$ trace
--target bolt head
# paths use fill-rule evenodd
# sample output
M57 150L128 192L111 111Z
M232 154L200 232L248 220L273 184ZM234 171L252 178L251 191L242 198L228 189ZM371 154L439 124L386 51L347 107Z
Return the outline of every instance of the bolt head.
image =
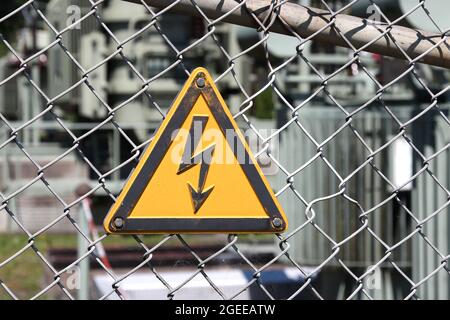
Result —
M272 221L273 226L276 228L280 228L282 226L282 222L280 218L274 218Z
M202 76L200 76L196 81L196 83L199 88L203 88L205 86L206 82L204 77Z
M123 227L124 223L123 219L119 217L118 217L114 219L114 227L118 229L121 229Z

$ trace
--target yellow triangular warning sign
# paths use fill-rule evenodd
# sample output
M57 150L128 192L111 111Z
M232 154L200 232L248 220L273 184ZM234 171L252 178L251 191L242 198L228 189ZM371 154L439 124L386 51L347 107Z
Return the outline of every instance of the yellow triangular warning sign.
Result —
M104 220L104 228L108 233L127 234L166 233L252 233L283 232L287 226L287 221L282 209L212 79L205 69L197 68L193 72L176 99L153 139L141 157L138 164L128 179L123 189Z

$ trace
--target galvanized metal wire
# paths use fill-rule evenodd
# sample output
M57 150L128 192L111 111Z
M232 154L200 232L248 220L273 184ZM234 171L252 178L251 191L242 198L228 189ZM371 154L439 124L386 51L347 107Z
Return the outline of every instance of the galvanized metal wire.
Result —
M191 40L188 46L180 49L174 44L159 22L180 0L167 7L158 9L150 7L145 1L139 1L148 15L148 23L124 39L118 38L101 16L104 0L95 1L89 0L90 9L70 25L57 28L35 0L28 0L0 19L0 26L8 23L9 19L20 16L23 9L33 10L48 28L52 39L48 45L27 56L15 50L15 43L4 37L0 41L19 62L14 73L0 81L0 86L23 76L45 103L40 112L21 123L13 122L0 113L1 126L9 133L0 143L0 149L17 147L35 168L35 177L15 190L0 194L1 200L0 214L5 215L28 240L27 244L4 261L0 261L0 288L12 299L38 299L56 288L68 299L76 298L61 279L64 274L83 260L95 259L99 266L111 279L111 288L100 299L115 297L126 299L128 294L120 287L128 277L143 270L153 273L158 281L167 288L167 299L177 298L177 292L198 275L204 277L221 299L235 299L255 285L270 299L276 298L260 277L274 264L281 262L297 269L305 280L286 296L292 300L307 291L319 300L324 298L323 287L317 287L313 277L332 264L350 278L353 286L346 299L362 298L373 299L373 293L365 286L365 280L378 270L387 265L409 288L403 299L421 299L421 288L440 273L449 281L449 247L437 242L435 235L427 229L439 217L448 216L450 200L449 186L446 178L436 171L433 164L439 156L449 152L450 139L431 153L425 154L412 137L410 130L413 124L420 123L425 115L433 112L449 133L450 127L447 110L441 107L441 98L450 92L450 83L446 84L436 92L418 70L419 57L410 57L400 46L396 46L406 62L404 70L387 83L381 83L365 63L363 49L384 36L397 45L395 35L390 33L391 27L400 24L409 15L419 10L428 16L430 25L435 25L442 41L435 45L430 50L446 40L450 30L439 28L427 8L427 1L418 1L409 11L391 22L375 1L370 1L384 21L385 31L361 48L356 48L335 23L335 17L351 8L358 0L338 2L323 0L315 3L331 15L326 25L349 45L348 59L329 73L319 70L310 59L311 51L304 51L305 46L315 41L320 32L304 38L287 26L297 47L295 54L277 65L273 64L267 45L271 25L277 21L284 23L278 11L287 1L272 0L270 7L271 14L262 22L254 12L248 11L258 26L259 40L237 54L230 54L217 30L228 13L216 19L210 19L196 0L191 2L206 27L203 35ZM110 236L103 234L96 240L82 230L77 222L78 208L82 200L96 195L99 191L103 191L114 201L118 195L110 191L108 178L136 161L152 138L141 143L130 137L114 116L136 99L143 99L148 107L158 112L162 122L167 111L155 100L151 85L175 68L181 68L188 77L192 70L185 64L186 54L212 40L219 50L224 71L214 79L219 86L225 77L232 77L239 92L240 100L233 117L252 130L264 146L256 156L267 155L280 170L283 183L275 190L278 198L288 194L295 199L296 207L290 214L303 220L293 220L287 233L273 235L278 250L271 260L259 265L251 261L241 249L240 235L230 235L221 249L207 257L200 257L184 235L174 234L162 237L158 243L150 246L139 236L131 236L142 252L142 262L123 273L118 274L113 268L106 266L96 251L96 246ZM31 66L40 55L47 52L52 48L60 48L80 74L77 82L56 96L50 96L37 85L31 73ZM113 105L104 100L91 83L90 74L117 57L121 59L141 83L140 89L123 102ZM63 43L63 37L73 32L73 27L89 18L95 18L101 30L115 49L92 67L83 66ZM35 242L61 221L69 222L76 233L82 235L88 245L85 253L62 269L56 269ZM55 109L58 99L83 86L87 87L106 110L106 116L89 130L79 136L72 128L73 124ZM10 204L13 199L40 182L61 206L60 215L35 232L29 230L20 219L20 214ZM81 162L95 174L96 184L68 204L60 194L60 190L48 180L47 170L72 153L78 154ZM62 154L44 165L38 163L22 142L21 134L45 117L71 138L71 143ZM150 78L146 78L124 51L149 29L158 34L174 57L170 66ZM9 287L8 280L1 277L1 270L31 250L53 278L30 296L22 297ZM80 146L86 138L97 133L106 126L118 133L131 150L125 161L105 172L95 166ZM227 296L208 274L209 263L231 249L239 256L242 264L253 272L251 280L233 294ZM197 264L182 283L175 285L169 283L152 260L154 253L166 245L168 241L176 241L190 253ZM354 63L376 88L375 94L352 109L342 105L329 88L336 77L346 72ZM405 77L413 77L424 90L428 101L415 116L401 120L385 98L386 94ZM395 185L377 159L399 139L407 143L420 164L414 168L413 175L401 186ZM267 90L271 90L288 117L275 132L266 137L261 135L249 114L254 107L256 98ZM303 120L302 111L320 94L332 102L330 108L340 113L342 121L325 139L319 138ZM425 175L446 198L436 209L426 212L416 212L398 196L405 185L416 182ZM358 213L357 225L345 235L338 237L322 224L318 205L335 200L344 201ZM319 79L318 85L296 105L285 94L283 73L294 63L304 64L310 73ZM307 142L314 151L306 160L295 164L294 170L272 152L270 145L272 139L281 139L288 131ZM394 241L387 241L372 222L383 206L395 204L412 224L410 230ZM257 48L265 51L265 80L263 85L251 91L243 85L236 64L244 56ZM397 260L397 253L405 249L410 241L419 241L437 262L420 277L410 275ZM373 109L373 103L378 103L378 108L391 123L393 134L380 145L374 146L357 124L361 115ZM348 143L357 143L364 160L344 173L329 160L327 152L343 133L348 134ZM292 246L299 240L298 235L313 233L328 245L328 253L310 269L305 268L305 262L292 255ZM330 179L336 182L334 192L310 198L304 196L305 190L298 187L298 180L305 179L302 174L317 164L326 169ZM385 196L369 206L351 190L353 178L367 170L391 191ZM349 266L342 252L352 243L362 241L363 236L370 241L383 253L361 272ZM345 216L334 207L335 222L343 222ZM246 9L246 0L236 1L235 10ZM312 188L323 181L314 178L306 182Z

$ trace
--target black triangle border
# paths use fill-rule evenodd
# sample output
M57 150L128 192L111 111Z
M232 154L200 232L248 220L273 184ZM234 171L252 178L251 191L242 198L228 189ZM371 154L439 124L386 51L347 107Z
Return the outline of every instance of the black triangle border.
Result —
M137 176L130 187L121 204L114 214L109 222L109 227L113 233L121 234L172 233L193 233L197 232L206 233L271 233L284 231L286 224L283 217L250 157L246 154L247 161L240 164L245 174L267 214L269 218L128 218L129 215L154 174L173 140L172 132L180 128L189 114L201 94L206 101L210 110L225 136L225 129L235 129L222 106L210 83L205 78L205 85L200 88L196 86L197 78L205 76L203 72L198 72L194 78L178 106L172 106L177 108L174 113ZM234 153L241 148L245 148L240 138L234 140L239 144L236 149L232 148ZM119 217L122 225L119 229L114 222Z

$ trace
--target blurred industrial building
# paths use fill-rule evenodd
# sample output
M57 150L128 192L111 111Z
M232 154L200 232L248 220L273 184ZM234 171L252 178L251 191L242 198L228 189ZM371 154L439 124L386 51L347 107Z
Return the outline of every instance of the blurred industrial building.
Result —
M55 97L55 111L70 122L74 131L80 134L99 124L109 114L101 100L114 107L125 102L127 107L116 111L115 119L136 142L142 143L149 138L163 117L157 109L167 110L186 78L185 69L190 70L196 66L205 66L215 78L228 68L220 48L211 37L183 55L182 63L169 68L178 58L164 37L169 38L179 51L192 44L206 32L203 19L167 13L159 19L160 32L152 26L88 76L96 95L85 85L62 95L64 91L76 84L84 76L59 45L53 48L36 63L31 76L50 97ZM292 106L304 105L298 111L299 121L320 144L348 120L337 104L350 111L366 103L376 95L378 88L367 72L386 85L406 68L405 62L373 54L360 55L366 70L353 63L327 83L328 95L323 91L310 101L304 100L322 85L323 81L311 67L324 74L331 74L347 62L352 53L347 49L313 43L302 47L302 55L277 74L276 83ZM398 133L399 127L393 116L403 122L415 116L429 100L427 93L413 77L408 76L400 80L364 111L355 115L352 125L375 150ZM339 191L338 179L326 164L320 158L290 181L300 193L283 193L280 198L293 230L309 219L298 197L303 197L307 202ZM64 46L87 70L118 50L117 43L103 30L94 17L89 17L62 36ZM131 149L112 126L106 126L84 141L81 147L86 157L103 173L129 159ZM342 239L361 227L361 209L343 197L317 203L314 209L317 224L335 239ZM47 163L62 154L71 141L54 120L47 123L44 118L24 129L22 140L34 159ZM32 230L37 230L59 216L63 210L44 186L37 186L10 201L22 222ZM0 112L13 122L19 124L36 115L45 107L23 76L0 87ZM120 40L126 39L150 22L150 16L144 7L117 0L109 0L101 6L102 19ZM374 158L373 163L397 186L402 186L422 165L408 144L400 140ZM366 160L369 154L348 128L323 147L323 154L341 176L347 176ZM428 176L419 176L414 182L405 185L397 195L417 217L435 211L447 201L447 197ZM376 210L370 226L378 236L391 245L410 234L416 225L400 206L391 201ZM47 173L49 180L70 203L76 185L90 180L95 185L97 176L75 153L71 153ZM294 172L317 153L316 147L296 124L282 132L279 141L279 160L289 172ZM333 244L309 226L291 240L290 256L300 264L311 267L323 263L333 252ZM345 266L360 274L384 256L386 249L371 235L365 232L342 247L339 256ZM424 155L431 155L450 141L447 124L435 113L430 112L409 129L408 133ZM392 253L395 261L406 273L419 279L434 270L439 262L422 241L414 237L402 245L402 250ZM7 147L0 152L0 186L5 193L17 189L36 174L21 149ZM361 203L365 209L373 207L388 197L392 190L373 170L366 169L353 177L346 184L347 194ZM250 93L267 81L267 68L264 49L260 47L236 60L234 68L240 81ZM215 35L230 56L236 55L259 40L259 35L254 30L222 23L216 27ZM248 111L256 127L262 129L279 129L292 116L281 100L272 92L266 96L271 103L268 114ZM377 298L396 298L404 296L410 287L393 266L386 263L374 277L383 277L386 286L370 293ZM51 0L43 10L57 31L65 28L70 15L77 12L69 9L72 5L81 7L81 15L90 11L89 1ZM53 31L40 24L34 28L24 27L17 45L24 53L32 47L43 48L55 38ZM271 34L267 40L272 64L277 65L297 53L297 47L293 37ZM332 259L318 278L339 283L330 295L339 298L348 295L353 279L346 278L333 267L342 266L337 259ZM448 207L426 229L443 252L448 252L450 225ZM422 297L447 299L450 295L450 285L447 274L441 273L420 288ZM227 76L219 82L220 89L232 111L236 112L244 99L233 77ZM436 90L450 81L449 71L420 64L416 69ZM450 186L450 156L447 149L433 165L433 171L446 186ZM118 193L133 164L129 164L108 178L107 186L114 193ZM10 54L0 58L0 78L5 79L17 69L17 60ZM142 95L129 101L142 87L142 82L127 64L128 59L146 79L158 78L148 84L151 95ZM106 194L96 193L96 220L101 221L111 203ZM287 184L286 175L280 171L268 178L277 191ZM0 217L0 231L13 233L15 228L4 215ZM71 232L74 228L62 222L51 228L48 232ZM399 11L404 10L403 1L386 1L381 4ZM439 101L441 109L448 115L450 100L448 96ZM353 14L365 16L367 6L352 6ZM304 4L320 7L320 1L300 0ZM421 28L419 16L406 22ZM404 287L390 285L395 281L404 281ZM5 137L9 131L0 128L0 136ZM334 1L340 8L345 1Z

